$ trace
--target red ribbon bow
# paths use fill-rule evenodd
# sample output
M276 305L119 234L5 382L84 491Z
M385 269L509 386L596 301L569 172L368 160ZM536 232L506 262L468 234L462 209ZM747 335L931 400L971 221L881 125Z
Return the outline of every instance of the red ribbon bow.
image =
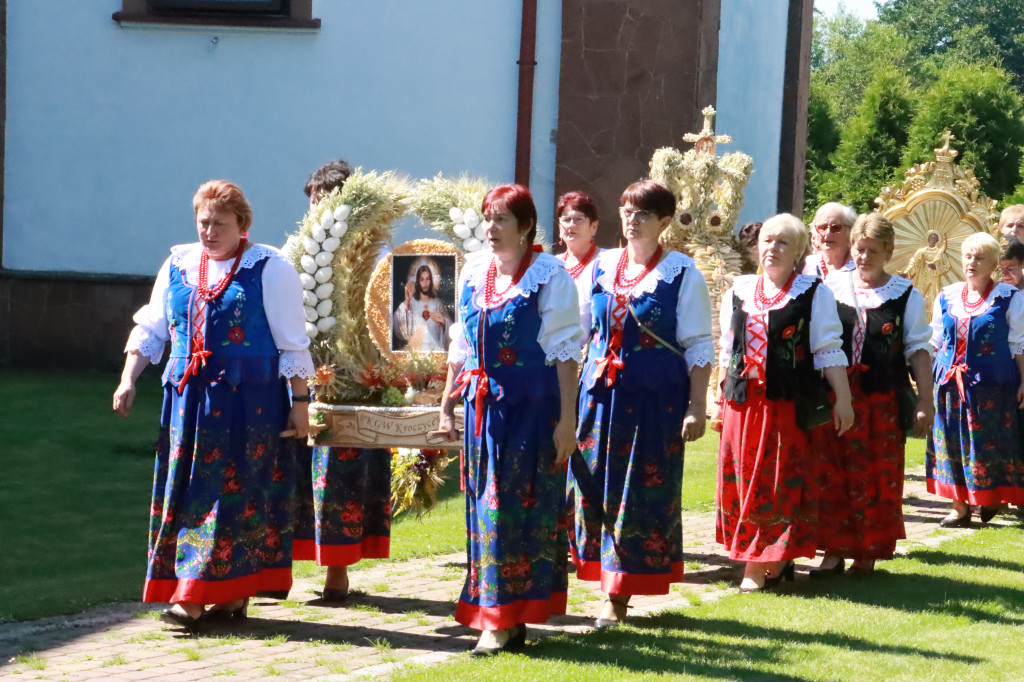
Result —
M618 371L623 369L624 363L615 351L609 346L607 354L596 363L596 379L606 374L606 384L609 388L613 385Z
M193 351L188 364L185 369L182 377L180 381L177 385L177 389L180 395L182 393L187 382L190 377L195 375L200 367L205 367L207 358L211 356L212 352L208 350L203 349Z
M753 369L758 369L758 379L764 381L763 359L755 356L754 357L744 353L743 360L745 364L744 368L740 374L741 377L747 377Z
M960 362L951 366L949 370L944 375L941 380L943 384L947 382L952 378L956 380L957 385L961 401L966 401L963 376L969 369L964 362Z
M474 432L476 437L479 437L481 433L484 398L489 394L489 378L484 369L479 367L471 370L463 370L456 379L458 386L451 392L450 397L455 398L471 383L473 376L477 377L477 386L474 397L474 407L475 415Z
M846 370L848 375L852 375L856 372L864 372L868 371L869 367L862 363L859 363L849 366L848 366Z

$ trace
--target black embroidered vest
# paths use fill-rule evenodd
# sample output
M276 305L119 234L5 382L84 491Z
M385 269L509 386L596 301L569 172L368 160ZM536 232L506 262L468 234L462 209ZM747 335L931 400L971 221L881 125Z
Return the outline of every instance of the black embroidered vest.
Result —
M886 301L876 308L865 310L867 323L864 343L860 363L867 368L859 373L861 390L865 393L872 394L907 390L910 386L908 368L904 353L905 309L913 288L909 287L901 296ZM853 361L853 335L856 324L856 309L837 300L838 313L843 325L843 349L852 367Z
M830 407L827 384L815 367L810 347L810 321L813 297L817 287L822 284L818 279L808 289L791 300L783 308L772 310L768 315L767 344L765 363L765 395L770 400L790 400L796 403L797 422L800 427L806 429L828 421ZM745 366L746 327L748 314L743 310L742 301L734 292L732 301L733 311L731 325L733 333L733 346L728 369L723 388L725 398L736 403L745 403L747 380L742 376Z

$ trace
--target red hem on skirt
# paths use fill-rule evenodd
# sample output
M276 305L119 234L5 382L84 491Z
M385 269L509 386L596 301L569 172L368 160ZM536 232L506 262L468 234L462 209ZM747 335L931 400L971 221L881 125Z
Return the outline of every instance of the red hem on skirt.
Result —
M165 602L169 603L188 602L203 604L219 604L253 596L259 591L288 591L292 585L292 568L264 569L258 573L234 579L218 581L195 579L146 579L142 602Z
M672 583L684 582L684 562L673 562L667 573L651 574L641 574L612 571L603 569L600 561L582 561L574 553L573 559L577 569L576 573L578 580L589 581L600 581L602 591L608 594L651 595L667 594Z
M1003 503L1008 503L1018 506L1024 506L1024 488L1014 487L1001 487L991 490L971 491L966 486L945 484L929 477L926 482L928 492L947 499L962 501L975 506L991 506Z
M321 545L312 540L296 540L293 544L293 560L314 560L320 566L346 566L354 564L363 559L378 559L389 558L390 552L390 536L365 536L360 543L337 545Z
M519 600L499 606L485 607L470 604L460 599L456 606L455 620L466 627L479 630L502 630L524 623L545 623L552 615L565 615L567 603L567 592L552 593L548 600Z

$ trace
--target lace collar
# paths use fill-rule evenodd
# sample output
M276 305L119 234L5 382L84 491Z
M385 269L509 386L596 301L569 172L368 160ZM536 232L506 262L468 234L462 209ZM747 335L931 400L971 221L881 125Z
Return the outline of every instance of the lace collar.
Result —
M187 272L198 271L202 249L199 243L182 245L171 246L170 264L180 270ZM261 244L253 243L242 254L238 268L239 270L251 268L264 259L276 256L284 257L277 249ZM230 259L225 261L216 261L210 260L211 271L218 269L218 263L227 264L220 269L228 270L232 262Z
M516 285L511 287L503 298L509 300L518 296L528 297L537 291L542 284L546 284L556 272L567 273L564 262L555 256L544 253L538 253L522 278ZM466 283L481 295L484 288L487 270L491 261L492 255L488 250L471 254L464 265L462 277Z
M962 291L967 283L959 282L946 286L942 292L947 304L947 308L951 315L960 318L977 316L986 313L994 304L997 298L1014 296L1019 291L1012 285L1001 282L995 284L986 300L986 303L971 313L965 312L962 302Z
M654 292L660 281L672 282L686 268L695 266L692 258L679 252L669 251L659 264L640 282L631 290L631 295L635 296L641 294ZM613 291L617 264L623 250L622 248L604 250L595 260L599 269L596 281L607 291Z
M755 286L760 275L742 275L735 278L732 291L742 302L744 310L748 312L757 312L761 310L753 304ZM782 308L798 296L804 293L818 280L817 276L801 274L797 274L789 291L779 302L766 310L776 310Z
M896 275L891 275L888 281L880 287L869 289L858 289L853 286L853 272L842 271L830 275L826 281L827 284L834 294L837 301L851 307L857 307L871 309L878 307L887 301L899 298L913 285L910 280ZM854 302L854 291L855 291L858 299Z

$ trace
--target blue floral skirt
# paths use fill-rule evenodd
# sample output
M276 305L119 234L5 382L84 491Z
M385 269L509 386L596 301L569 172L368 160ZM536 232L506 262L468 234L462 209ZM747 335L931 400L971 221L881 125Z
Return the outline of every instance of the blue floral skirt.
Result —
M976 385L965 389L966 400L961 400L956 384L952 382L934 389L936 412L932 433L928 440L926 455L927 490L933 494L974 505L990 506L1005 502L1024 506L1024 458L1022 426L1016 399L1016 386L1012 384Z
M468 575L455 613L457 622L479 630L500 630L522 623L539 623L566 611L568 541L565 504L565 467L557 465L552 433L560 412L558 395L538 399L526 399L513 404L488 397L485 404L480 437L474 437L475 410L472 401L466 401L466 449L464 481L466 497Z

